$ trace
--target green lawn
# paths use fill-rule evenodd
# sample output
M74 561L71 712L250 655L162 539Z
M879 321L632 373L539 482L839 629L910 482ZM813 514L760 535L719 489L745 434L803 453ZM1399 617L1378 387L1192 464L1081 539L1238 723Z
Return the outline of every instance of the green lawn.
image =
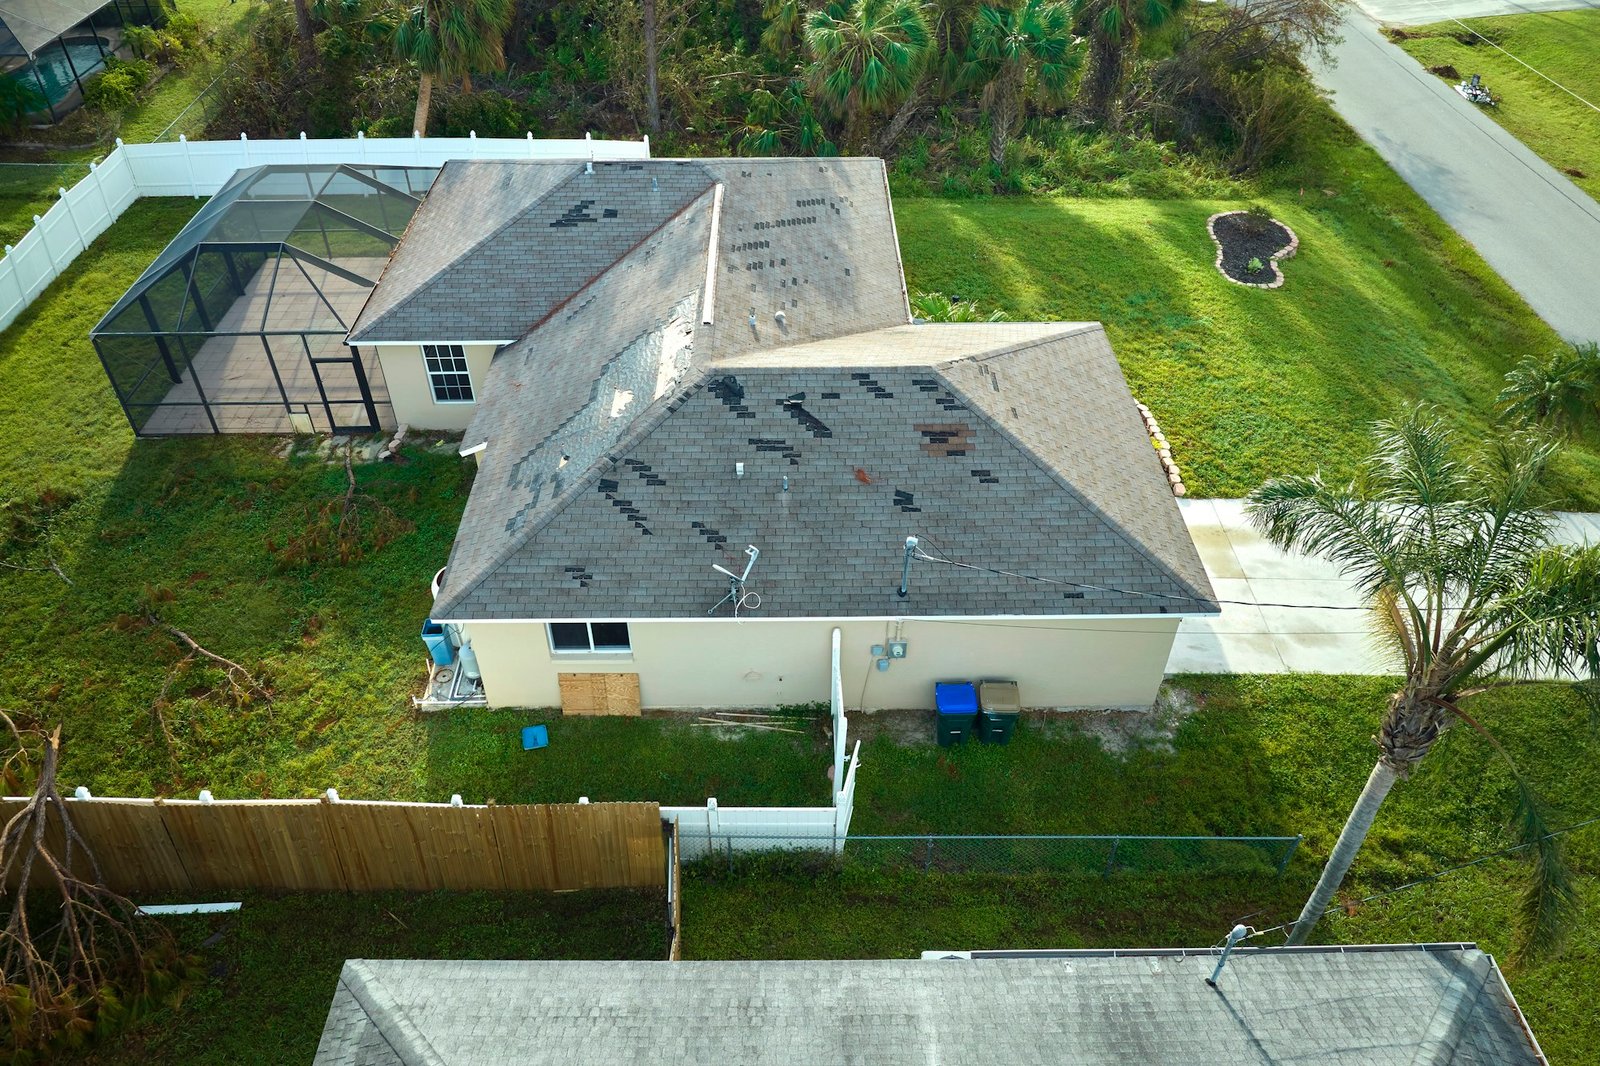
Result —
M666 958L665 901L659 894L627 891L593 891L576 893L304 895L287 897L245 896L243 908L235 914L169 919L182 944L199 956L208 973L176 1012L168 1012L134 1033L82 1054L62 1058L86 1066L132 1066L159 1062L171 1066L305 1066L313 1059L343 962L350 958L436 958L573 960L618 959L658 960Z
M1471 436L1486 433L1504 373L1520 355L1548 350L1559 338L1372 152L1341 127L1329 127L1330 148L1301 183L1256 198L1298 233L1299 253L1282 267L1288 281L1279 290L1258 290L1229 283L1210 267L1215 251L1204 224L1211 213L1245 207L1252 201L1036 198L957 201L900 197L895 209L909 286L968 297L1020 320L1103 320L1135 395L1151 407L1172 445L1191 492L1204 496L1240 496L1272 475L1318 469L1344 477L1368 448L1368 424L1420 399L1439 405ZM1591 446L1572 449L1558 463L1551 488L1569 508L1600 509L1600 454Z
M1487 112L1512 134L1596 199L1600 199L1600 117L1593 109L1511 57L1518 58L1585 99L1600 104L1600 8L1577 11L1547 12L1440 23L1404 30L1408 38L1396 42L1427 68L1452 67L1460 77L1445 77L1453 83L1478 72L1501 103ZM1473 35L1473 30L1506 51L1500 51Z
M839 872L792 860L699 868L687 882L684 898L684 951L689 958L907 957L928 949L1210 945L1239 919L1261 929L1293 919L1376 756L1370 739L1389 688L1384 678L1299 677L1181 677L1197 708L1178 730L1171 753L1147 745L1120 759L1071 729L1025 721L1008 747L902 747L883 737L864 745L853 832L1305 834L1305 843L1285 878L1219 876L1203 870L1087 878ZM1510 778L1481 737L1459 728L1447 734L1420 769L1392 793L1356 866L1346 896L1353 901L1507 846L1506 823L1514 802ZM1536 780L1557 827L1600 815L1600 745L1583 704L1559 686L1537 686L1476 697L1471 708ZM1324 943L1476 940L1506 963L1508 926L1521 868L1505 858L1361 906L1321 927ZM1565 838L1586 910L1563 956L1511 973L1511 983L1554 1064L1596 1062L1600 1020L1589 1004L1600 973L1600 830L1600 823Z

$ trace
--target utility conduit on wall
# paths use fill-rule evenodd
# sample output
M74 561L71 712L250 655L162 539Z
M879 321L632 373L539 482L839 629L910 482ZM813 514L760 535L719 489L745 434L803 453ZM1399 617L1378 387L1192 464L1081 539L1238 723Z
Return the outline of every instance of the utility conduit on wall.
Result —
M577 140L539 140L532 138L397 138L311 139L251 140L241 134L239 140L125 144L118 139L116 148L73 187L59 189L60 199L42 216L35 216L35 225L15 246L7 245L0 266L0 330L9 326L66 268L138 198L148 196L211 196L239 169L268 164L342 163L399 166L438 166L451 159L559 159L624 160L649 158L649 141Z

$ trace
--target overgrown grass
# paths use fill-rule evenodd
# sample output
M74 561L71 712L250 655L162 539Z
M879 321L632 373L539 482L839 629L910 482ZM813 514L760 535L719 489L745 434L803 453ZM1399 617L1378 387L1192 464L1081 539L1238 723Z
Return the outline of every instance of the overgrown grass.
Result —
M1170 200L1038 198L955 201L901 197L896 212L909 286L975 300L1019 320L1103 320L1135 394L1154 410L1194 493L1212 496L1240 496L1273 475L1321 469L1345 477L1368 448L1368 424L1421 400L1439 405L1462 430L1475 437L1489 432L1504 373L1520 355L1549 350L1559 338L1366 146L1328 113L1318 139L1325 147L1294 176L1297 180L1251 198ZM1259 201L1299 234L1299 252L1283 266L1288 281L1277 291L1232 285L1211 267L1216 250L1204 227L1211 213L1245 207ZM1580 444L1558 462L1550 486L1567 507L1600 508L1600 453Z
M1545 12L1445 22L1405 30L1406 38L1396 42L1427 68L1453 68L1459 77L1444 75L1452 84L1478 72L1501 103L1485 111L1542 158L1567 175L1591 196L1600 199L1600 114L1534 71L1540 72L1584 98L1600 104L1600 9L1575 11Z
M664 901L659 894L625 891L568 893L451 893L311 894L277 898L247 894L237 914L169 919L187 950L197 952L210 974L180 1007L135 1032L65 1060L88 1066L129 1066L159 1062L172 1066L227 1063L231 1066L300 1066L312 1062L344 960L354 958L426 958L559 960L664 959L666 952Z
M1391 682L1379 677L1181 677L1197 708L1177 730L1172 752L1144 746L1119 759L1068 726L1025 721L1009 747L901 747L885 736L864 744L853 832L1305 834L1306 840L1287 877L1228 877L1189 869L1164 875L1069 878L839 872L790 859L734 867L712 863L695 871L683 895L686 958L907 957L927 949L1210 945L1239 919L1262 930L1294 918L1376 756L1371 740ZM1356 901L1508 846L1507 825L1513 806L1512 780L1487 743L1467 729L1455 729L1390 797L1346 887L1351 911L1323 924L1319 939L1329 943L1476 940L1504 962L1522 866L1515 858L1491 861L1370 903ZM1562 686L1543 685L1476 696L1472 708L1535 780L1558 827L1600 814L1600 739L1590 732L1587 707ZM1600 1040L1600 1019L1586 1004L1600 973L1600 824L1564 838L1586 908L1564 954L1510 974L1514 989L1554 1063L1592 1062Z

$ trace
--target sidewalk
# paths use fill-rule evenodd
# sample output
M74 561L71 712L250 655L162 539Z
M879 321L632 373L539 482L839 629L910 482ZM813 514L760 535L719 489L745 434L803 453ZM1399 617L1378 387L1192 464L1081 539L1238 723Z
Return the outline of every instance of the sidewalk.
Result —
M1292 672L1386 674L1396 672L1374 635L1367 612L1356 610L1319 610L1296 606L1256 606L1262 604L1360 606L1361 598L1334 566L1320 559L1280 552L1255 531L1244 518L1242 499L1181 499L1179 504L1218 598L1242 604L1224 604L1220 616L1203 619L1189 618L1181 623L1167 668L1169 673L1281 673ZM1600 543L1600 514L1560 513L1557 538L1566 543Z

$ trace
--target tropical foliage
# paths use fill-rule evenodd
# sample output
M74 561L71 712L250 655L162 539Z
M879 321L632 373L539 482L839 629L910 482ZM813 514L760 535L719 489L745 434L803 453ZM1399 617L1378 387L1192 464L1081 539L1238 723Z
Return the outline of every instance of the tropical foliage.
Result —
M1376 425L1373 451L1360 476L1346 484L1330 484L1318 474L1273 479L1251 495L1246 510L1252 522L1276 547L1329 558L1360 588L1404 677L1390 697L1377 735L1378 759L1317 884L1292 930L1290 943L1304 943L1327 910L1390 790L1425 758L1444 731L1462 724L1495 740L1470 710L1472 697L1489 686L1561 674L1600 677L1600 547L1569 547L1552 543L1553 514L1541 507L1537 485L1557 447L1545 433L1512 433L1493 438L1472 454L1464 451L1435 412L1417 407L1403 417ZM1519 792L1514 824L1529 859L1529 884L1522 901L1517 954L1524 956L1558 945L1576 895L1541 813L1541 802L1514 766Z
M864 151L867 146L866 126L870 119L900 105L911 95L921 77L929 53L930 29L922 5L916 0L837 0L809 14L804 23L804 39L815 59L810 72L810 85L815 98L845 125L844 139L848 151Z
M1572 434L1593 423L1600 410L1600 344L1592 342L1585 344L1566 344L1542 356L1525 356L1506 374L1506 384L1497 397L1497 404L1503 416L1511 423L1524 426L1542 425L1562 434Z
M389 34L397 57L416 65L420 75L413 129L426 134L434 81L458 81L469 91L471 73L502 69L505 65L504 37L512 16L510 0L421 0L401 10Z
M1022 0L1014 6L985 6L979 10L971 32L968 59L962 69L961 80L983 85L982 102L990 124L990 162L997 167L1004 166L1006 146L1020 118L1031 82L1047 95L1058 99L1065 93L1080 58L1071 31L1071 17L1067 7L1052 0Z

